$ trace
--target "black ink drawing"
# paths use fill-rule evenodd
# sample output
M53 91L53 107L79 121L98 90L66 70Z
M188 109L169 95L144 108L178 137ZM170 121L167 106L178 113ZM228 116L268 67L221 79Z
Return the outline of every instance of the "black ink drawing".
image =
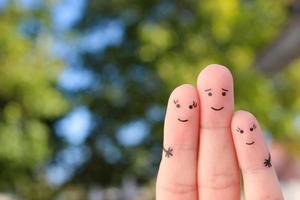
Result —
M225 108L223 106L219 108L211 107L210 108L215 111L220 111ZM213 90L210 88L203 91L208 92L208 94L207 92L208 96L212 96L213 95L211 91ZM222 96L226 96L226 95L228 91L227 89L222 88Z
M250 142L246 142L247 145L251 145L255 143L254 141Z
M180 104L178 102L178 98L177 100L173 100L173 101L177 108L180 108Z
M165 152L165 157L170 158L168 157L173 156L173 150L170 146L167 150L163 147L163 151Z
M194 100L192 105L189 105L189 107L190 109L198 107L197 106L197 104Z
M269 152L269 156L268 159L265 159L264 164L265 166L270 168L272 166L271 161L271 156Z
M237 127L236 131L242 134L244 133L244 131L238 127Z
M211 109L213 109L215 111L219 111L223 109L225 107L217 108L211 107Z
M187 122L189 120L185 119L187 120L183 120L179 118L177 119L181 122Z
M209 93L206 93L209 95L207 96L212 96L212 92L210 91L213 89L210 88L208 89L207 89L204 91Z
M194 100L193 103L193 107L195 107L196 109L197 105L197 104Z
M256 125L254 123L253 125L250 129L250 131L254 131L252 130L256 129Z
M236 131L242 134L245 132L244 130L238 127L237 126ZM246 145L252 145L256 142L254 141L250 141L252 142L246 142ZM256 127L254 123L253 125L250 129L250 131L253 131Z
M222 96L226 96L226 92L228 92L228 90L223 88L222 89L223 93L222 91Z

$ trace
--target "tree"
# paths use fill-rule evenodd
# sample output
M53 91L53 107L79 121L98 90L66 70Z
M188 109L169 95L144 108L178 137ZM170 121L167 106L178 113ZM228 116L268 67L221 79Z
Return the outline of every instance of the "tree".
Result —
M26 199L51 199L56 191L46 182L44 168L51 162L55 162L60 153L68 144L54 133L55 122L68 112L71 105L86 105L92 114L93 126L87 138L81 146L85 147L88 153L84 161L67 183L57 190L63 190L65 186L77 184L85 189L97 183L102 186L119 185L125 177L136 177L139 183L148 183L156 174L161 152L161 147L165 106L169 94L175 86L184 83L195 83L197 75L202 68L211 63L219 63L228 66L233 72L235 84L236 109L245 109L254 113L262 123L264 129L276 138L287 144L292 151L300 155L297 145L300 139L296 122L298 115L300 90L297 86L300 80L299 63L298 59L281 72L268 77L256 70L255 62L256 56L270 42L274 40L288 18L288 4L285 0L273 1L257 0L253 1L237 0L170 1L166 0L148 2L132 0L106 1L88 0L78 21L68 30L63 30L62 38L80 45L75 46L77 64L92 74L92 84L88 87L73 91L62 91L57 88L57 77L64 63L48 54L55 33L49 19L49 13L52 4L46 1L37 8L29 10L23 9L14 4L1 11L0 16L0 100L2 111L0 115L0 181L0 189L16 193Z
M45 199L49 198L51 190L46 181L43 168L53 154L53 123L61 116L68 111L69 104L61 92L56 88L57 78L62 66L61 62L51 57L49 53L50 37L45 34L41 34L44 30L43 24L47 22L44 8L33 10L28 10L22 9L15 4L9 3L7 7L0 11L0 78L0 103L1 107L0 120L0 190L17 194L25 199Z
M285 141L296 136L288 137L290 132L297 132L296 127L292 125L296 117L296 113L291 111L299 106L294 95L299 95L299 90L288 81L288 72L279 75L280 79L288 82L286 87L279 89L276 84L281 85L278 79L268 79L255 69L253 65L257 53L261 51L266 44L275 38L282 27L287 17L287 1L239 1L235 0L225 1L218 0L214 1L133 1L122 1L87 1L84 12L80 20L72 29L81 37L85 37L94 30L106 30L113 23L122 36L119 42L108 44L104 47L80 49L79 54L84 66L94 74L96 80L93 86L83 91L78 91L73 94L79 101L88 106L94 117L96 123L85 144L90 150L90 158L77 172L69 183L100 184L104 186L119 184L124 176L135 176L140 183L145 183L155 175L160 156L162 135L163 115L168 95L175 86L184 83L194 83L198 72L206 65L212 63L221 63L231 68L235 79L235 84L237 109L244 108L254 113L262 123L265 129L275 137ZM139 122L143 123L149 131L140 143L129 145L120 140L120 134L126 127ZM294 91L293 95L286 97L287 88ZM284 99L291 102L291 104L284 103ZM102 38L102 43L110 38ZM291 67L291 71L298 69Z

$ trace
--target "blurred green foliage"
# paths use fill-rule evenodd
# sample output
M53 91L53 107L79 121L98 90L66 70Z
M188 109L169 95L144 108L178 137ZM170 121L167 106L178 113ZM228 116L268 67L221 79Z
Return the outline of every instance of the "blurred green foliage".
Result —
M272 1L268 0L200 0L172 1L168 0L152 1L124 0L103 1L87 0L81 18L66 34L67 39L82 38L91 30L96 27L106 28L108 23L117 21L121 24L123 35L121 43L90 51L78 50L79 58L85 68L93 73L94 82L92 86L83 90L66 93L75 104L85 104L93 114L94 127L83 145L90 151L87 160L65 185L82 185L86 188L97 183L102 186L119 185L125 177L136 177L139 183L147 183L155 177L161 154L161 147L163 128L163 115L168 96L174 87L180 84L189 83L195 84L197 75L204 66L213 63L219 63L229 67L233 73L235 84L236 109L245 109L255 114L262 123L263 127L276 138L286 144L290 150L300 156L298 146L300 142L299 127L295 121L299 117L300 103L300 60L295 61L279 74L271 76L261 74L253 64L256 57L269 43L273 41L281 30L288 17L287 0ZM45 181L44 168L51 157L58 153L57 144L62 140L53 134L53 123L68 111L69 105L62 93L56 88L57 78L63 64L49 55L49 51L52 41L46 34L26 36L20 33L19 24L28 17L40 20L45 26L49 28L48 7L43 7L39 10L27 12L14 5L0 12L0 103L1 107L0 122L0 190L15 192L27 199L49 199L54 191ZM120 129L125 125L141 120L146 123L150 133L137 145L124 145L117 136Z
M124 31L123 42L119 45L108 46L105 51L87 52L82 52L81 57L88 69L96 74L100 84L94 86L96 93L83 92L81 97L84 103L90 107L96 117L101 118L101 122L96 125L86 144L93 148L91 158L72 181L79 182L83 181L89 184L95 182L105 185L118 184L125 175L131 175L138 178L139 182L145 182L155 176L159 161L163 122L153 120L148 114L153 106L165 107L169 93L179 84L188 83L195 84L197 75L202 68L211 63L219 63L229 67L234 75L235 85L236 109L245 109L255 114L262 123L264 128L276 138L289 145L294 150L299 142L299 130L295 125L295 120L298 114L300 93L296 86L299 79L289 77L298 73L299 67L291 66L285 71L270 78L255 69L254 63L256 56L263 51L265 47L275 39L281 31L288 17L288 2L284 0L274 1L257 0L253 1L242 0L166 1L153 1L149 2L130 0L121 1L88 1L82 18L73 30L79 32L85 32L97 24L104 25L110 21L120 21L123 25ZM150 125L150 134L139 145L129 146L124 145L118 140L117 135L119 128L125 124L142 118ZM99 141L106 141L112 152L98 147ZM121 158L111 162L109 158L120 154ZM289 90L295 90L291 94ZM291 145L290 140L295 141Z
M23 11L12 5L0 12L0 103L1 107L0 120L0 191L15 192L27 199L45 199L49 194L43 192L51 191L46 181L43 168L45 164L51 157L53 148L52 139L52 125L55 120L67 112L69 106L63 95L56 88L57 77L62 67L62 62L49 57L49 38L45 35L33 38L28 37L20 32L20 24L25 20L32 17L34 15L43 21L43 14L37 12L34 13Z

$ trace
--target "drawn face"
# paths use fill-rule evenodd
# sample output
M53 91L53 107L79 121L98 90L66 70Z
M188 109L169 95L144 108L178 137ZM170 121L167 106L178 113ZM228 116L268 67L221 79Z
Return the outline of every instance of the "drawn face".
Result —
M224 105L223 107L222 105L217 107L211 106L210 108L214 111L220 111L224 109ZM212 88L210 88L203 91L206 92L209 97L212 97L213 95L213 93ZM221 95L225 97L228 91L228 89L221 88Z
M245 144L248 145L253 145L255 142L255 137L252 135L256 133L255 132L256 126L254 122L253 125L244 129L244 128L238 126L236 129L237 133L242 134L249 134L248 137L245 138L247 138Z
M180 112L180 110L184 109L185 111L183 112L187 112L187 109L192 110L196 108L197 108L197 104L196 101L191 101L193 102L187 105L183 104L180 104L179 100L177 99L175 100L174 98L173 102L179 112ZM189 120L187 116L186 117L182 117L178 116L177 119L180 122L188 122Z
M210 65L202 70L198 77L197 83L197 87L199 94L200 98L201 110L201 116L206 116L201 118L201 127L228 127L231 122L233 111L234 104L233 89L233 81L232 76L229 70L223 66L217 65Z
M186 126L197 127L199 126L199 102L198 93L196 89L191 85L186 84L178 87L172 92L168 101L168 106L165 119L165 131L174 132L186 132Z
M239 163L241 169L260 169L264 166L268 168L272 166L271 160L271 156L269 153L268 147L264 141L262 130L257 120L254 115L249 112L240 110L242 111L236 111L232 117L231 128L233 139L235 146Z
M169 146L173 144L188 146L197 146L198 142L195 138L198 138L199 132L199 120L200 114L198 93L195 87L189 84L184 84L174 89L169 98L166 113L164 127L164 142L165 152L168 156L172 156L171 154L176 153L176 150L173 151L174 146Z

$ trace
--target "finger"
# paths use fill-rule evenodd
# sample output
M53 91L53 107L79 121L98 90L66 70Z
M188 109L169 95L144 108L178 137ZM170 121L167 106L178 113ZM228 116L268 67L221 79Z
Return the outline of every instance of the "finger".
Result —
M233 80L230 71L224 66L214 64L208 66L202 70L198 77L197 84L200 102L201 117L198 169L199 199L227 199L234 200L240 198L240 175L234 149L230 128L230 125L234 107L234 101Z
M276 175L272 166L271 157L270 153L264 140L262 132L260 127L255 117L251 113L244 111L239 111L234 114L232 121L232 132L235 146L240 167L243 175L245 196L246 200L257 199L283 199L279 183Z
M156 200L181 199L197 200L197 175L196 177L197 167L198 137L199 131L199 103L197 90L192 86L187 84L177 87L172 93L169 99L165 120L163 149L162 158L158 174L156 188Z

